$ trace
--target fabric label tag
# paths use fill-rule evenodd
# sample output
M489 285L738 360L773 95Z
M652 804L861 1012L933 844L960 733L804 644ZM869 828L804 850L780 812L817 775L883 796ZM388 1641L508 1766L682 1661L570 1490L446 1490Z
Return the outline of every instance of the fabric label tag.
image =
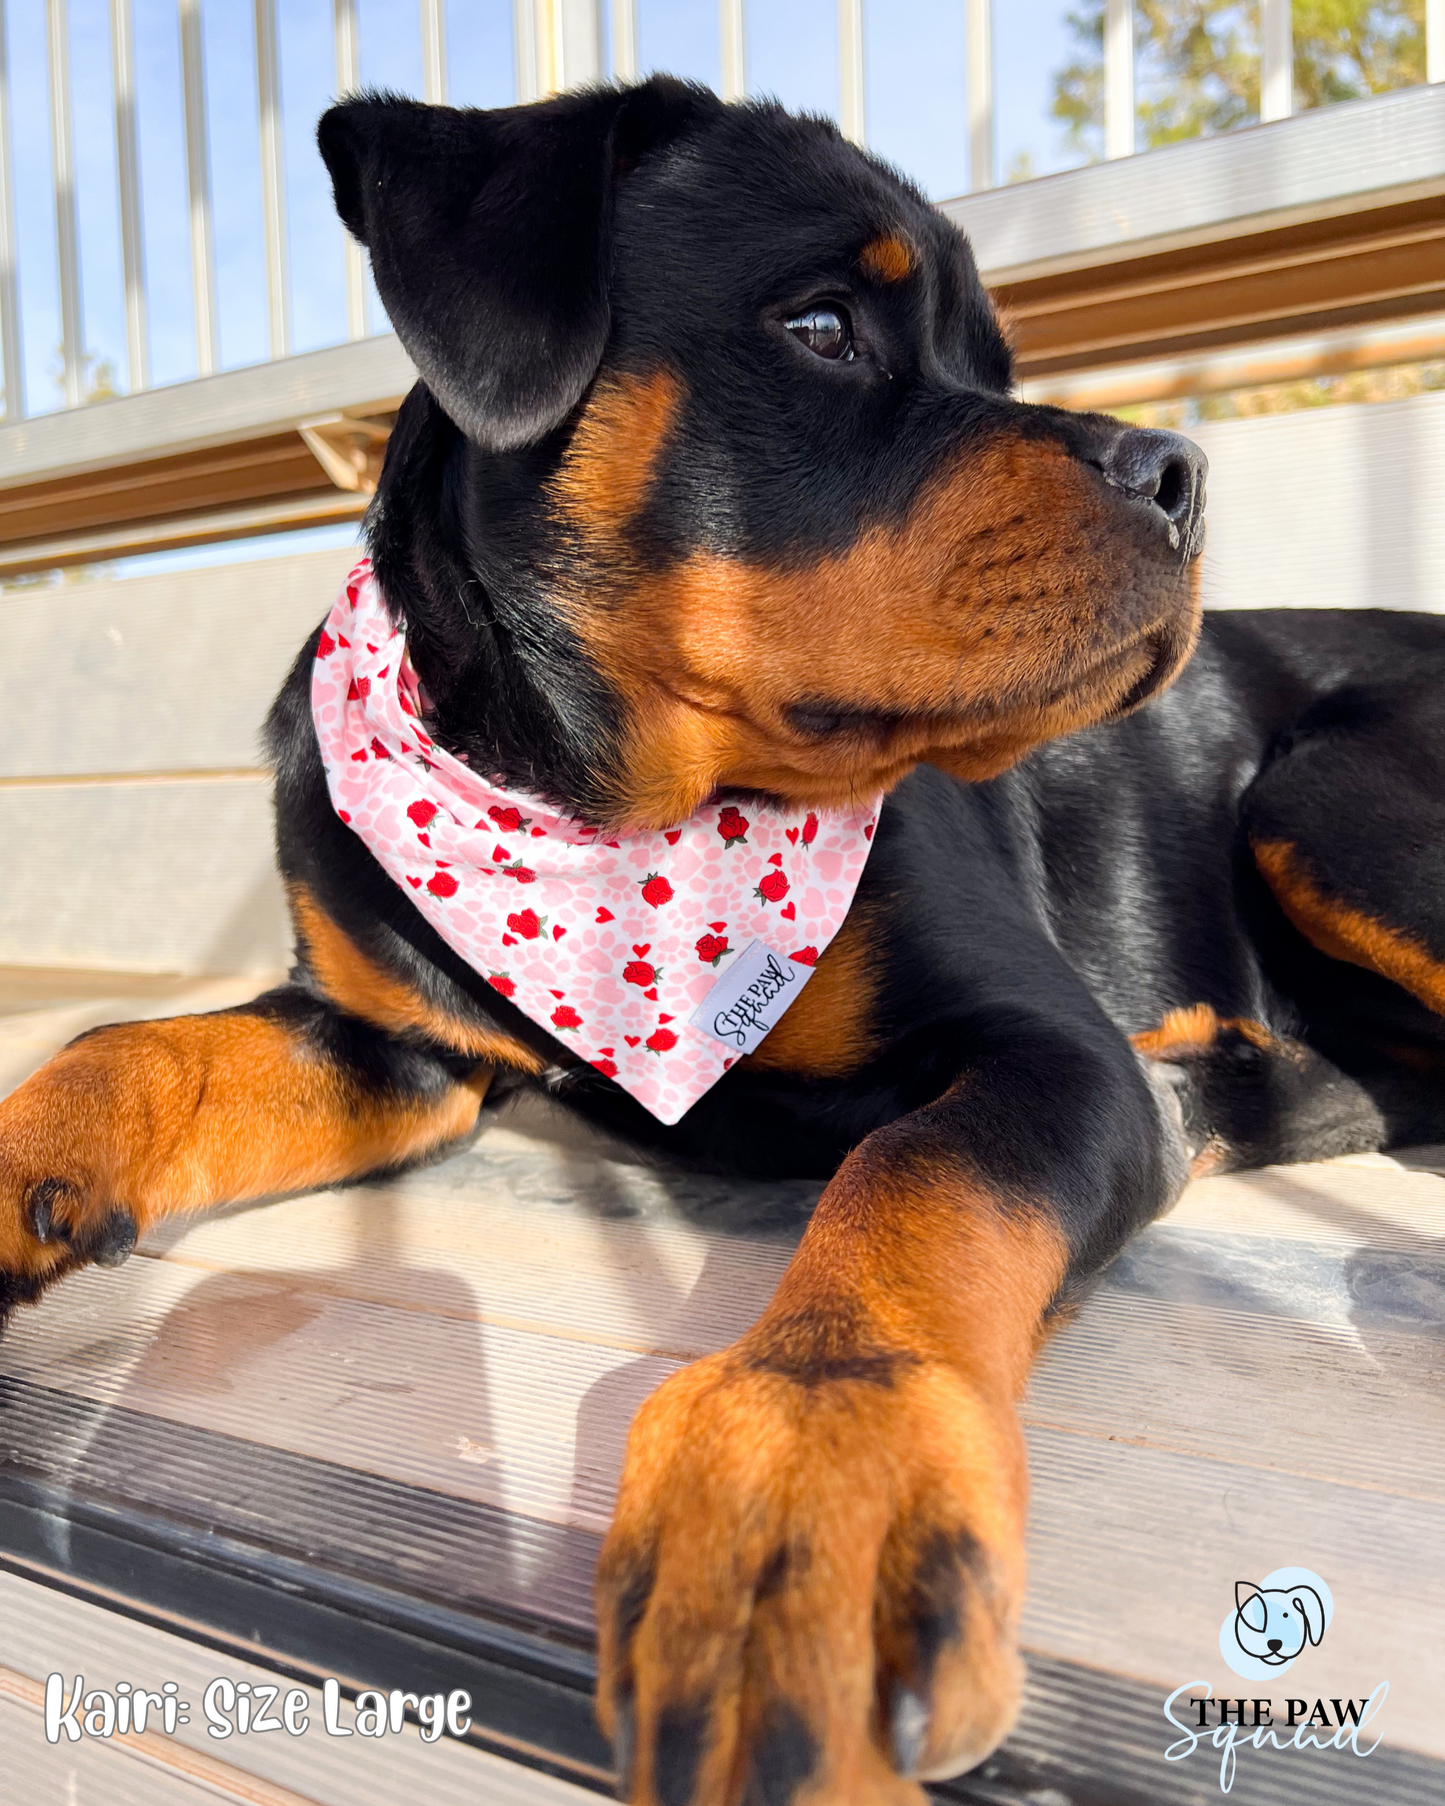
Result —
M775 952L758 938L748 944L717 980L690 1018L692 1024L736 1054L750 1054L772 1029L813 974L813 967Z

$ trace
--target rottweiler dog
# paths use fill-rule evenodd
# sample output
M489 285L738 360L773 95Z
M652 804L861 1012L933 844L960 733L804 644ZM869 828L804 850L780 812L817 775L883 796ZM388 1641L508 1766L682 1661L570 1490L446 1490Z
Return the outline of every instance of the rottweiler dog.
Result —
M888 792L849 917L779 1026L669 1129L488 985L444 943L331 807L308 699L313 636L270 715L279 856L295 919L291 980L242 1009L96 1030L64 1050L0 1106L0 1299L13 1307L87 1261L116 1261L163 1215L400 1168L470 1136L493 1101L528 1085L669 1160L753 1178L816 1175L828 1181L774 1300L741 1342L670 1379L639 1413L597 1584L601 1717L636 1802L919 1801L919 1781L976 1765L1005 1735L1017 1710L1026 1471L1016 1404L1039 1343L1130 1235L1172 1204L1189 1173L1444 1138L1445 884L1445 622L1374 612L1199 615L1204 459L1184 438L1013 399L1009 348L964 240L905 180L821 122L660 78L484 113L364 95L326 113L319 134L342 220L369 251L379 290L422 378L402 405L367 528L375 572L416 665L435 742L549 807L613 833L666 828L712 799L826 809Z

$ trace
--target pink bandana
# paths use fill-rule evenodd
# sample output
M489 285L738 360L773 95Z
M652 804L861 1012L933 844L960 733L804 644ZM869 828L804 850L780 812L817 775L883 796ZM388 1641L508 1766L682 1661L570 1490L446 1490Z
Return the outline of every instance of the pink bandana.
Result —
M429 739L403 633L392 626L367 559L352 572L321 633L312 683L312 710L333 806L441 936L499 992L668 1124L673 1123L740 1057L756 1047L798 994L847 914L867 858L881 798L854 812L782 812L709 803L676 827L603 839L597 830L487 782Z

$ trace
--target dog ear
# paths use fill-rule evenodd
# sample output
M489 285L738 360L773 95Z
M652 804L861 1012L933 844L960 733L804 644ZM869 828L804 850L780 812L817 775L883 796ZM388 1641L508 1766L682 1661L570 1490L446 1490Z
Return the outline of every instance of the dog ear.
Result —
M1261 1631L1266 1627L1268 1619L1268 1609L1262 1593L1255 1583L1237 1581L1235 1585L1236 1610L1246 1627L1252 1630ZM1246 1607L1257 1602L1260 1623L1255 1624L1247 1612Z
M536 441L562 421L579 400L600 364L610 328L609 281L614 187L632 163L678 136L701 111L722 105L706 91L666 77L633 87L584 90L530 105L488 111L445 108L383 93L365 94L332 107L320 120L317 141L331 177L337 210L350 233L369 249L377 289L402 343L442 408L467 435L486 448L503 451Z
M1291 1602L1300 1612L1305 1622L1309 1643L1318 1645L1325 1629L1323 1603L1316 1589L1307 1585L1302 1585L1290 1590Z

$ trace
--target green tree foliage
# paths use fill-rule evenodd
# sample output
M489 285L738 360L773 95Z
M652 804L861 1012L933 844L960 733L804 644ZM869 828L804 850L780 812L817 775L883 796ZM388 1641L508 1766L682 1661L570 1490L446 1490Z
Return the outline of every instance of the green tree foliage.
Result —
M1222 5L1204 0L1134 0L1139 148L1151 148L1257 121L1260 113L1259 4ZM1294 103L1297 110L1366 96L1423 81L1425 73L1424 0L1294 0ZM1104 0L1082 0L1066 20L1078 47L1074 61L1055 75L1052 114L1064 124L1070 142L1094 158L1102 154L1104 95Z

